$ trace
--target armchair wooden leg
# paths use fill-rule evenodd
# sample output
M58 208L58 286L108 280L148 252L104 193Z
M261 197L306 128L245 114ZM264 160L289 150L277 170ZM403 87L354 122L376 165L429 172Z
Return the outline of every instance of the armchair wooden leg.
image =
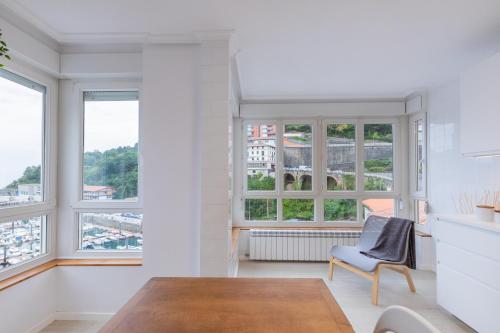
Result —
M334 257L332 257L334 256L330 257L329 267L328 276L329 280L332 280L333 276L334 266Z
M372 304L377 305L378 303L378 296L379 284L380 270L380 266L379 268L378 266L373 275L372 290L372 294L371 296L372 300Z
M402 271L406 278L410 291L414 293L416 292L416 289L413 281L408 267L404 266L403 267L403 271Z

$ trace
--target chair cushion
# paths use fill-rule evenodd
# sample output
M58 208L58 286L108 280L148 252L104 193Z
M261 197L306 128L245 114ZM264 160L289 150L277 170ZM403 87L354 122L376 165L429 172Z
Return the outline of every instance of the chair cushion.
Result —
M385 261L377 259L368 257L360 253L360 249L355 246L333 246L330 251L330 255L355 267L364 271L369 272L373 272L376 268L379 263L383 263Z

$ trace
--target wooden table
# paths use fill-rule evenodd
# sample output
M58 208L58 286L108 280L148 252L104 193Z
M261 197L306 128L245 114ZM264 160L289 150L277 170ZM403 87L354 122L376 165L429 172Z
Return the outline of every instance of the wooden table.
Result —
M202 332L256 332L291 333L295 332L310 333L320 332L343 333L354 333L352 327L322 279L279 279L257 278L153 278L101 329L101 333L163 333Z

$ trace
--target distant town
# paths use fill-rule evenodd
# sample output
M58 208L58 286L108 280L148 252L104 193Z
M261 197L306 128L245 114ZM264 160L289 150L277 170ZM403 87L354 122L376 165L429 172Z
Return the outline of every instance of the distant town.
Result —
M276 125L270 124L248 125L246 130L247 140L247 191L270 191L275 190L276 182L276 163L277 159L276 138ZM312 162L313 158L312 137L312 126L307 125L286 125L283 134L283 191L306 191L312 189ZM328 126L327 147L327 190L332 191L355 191L356 163L356 144L354 135L355 127L349 124L334 124ZM390 124L367 125L365 133L364 153L365 159L364 166L365 182L364 186L366 191L391 191L393 186L393 174L392 161L393 157L392 128ZM300 203L296 200L288 200L284 203L283 216L286 221L313 220L313 201ZM266 199L254 199L247 204L245 213L247 220L275 220L276 208L270 207ZM334 220L349 220L356 219L356 205L348 200L339 201L338 204L331 207L330 217ZM372 199L363 201L366 216L375 211L380 215L393 216L393 209L390 205L391 200L383 199L377 200ZM271 212L271 216L266 216Z
M142 250L142 214L128 212L124 213L80 213L80 249L85 250ZM44 217L33 217L0 223L0 269L35 258L46 252L46 246L43 235L46 231ZM42 201L41 184L29 183L31 184L18 184L14 187L0 189L0 208L28 205ZM116 191L113 186L83 185L83 200L111 200ZM133 201L136 198L128 198Z

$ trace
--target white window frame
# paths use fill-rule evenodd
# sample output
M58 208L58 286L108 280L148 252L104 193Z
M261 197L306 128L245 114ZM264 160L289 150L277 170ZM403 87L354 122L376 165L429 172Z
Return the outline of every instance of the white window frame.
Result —
M427 118L425 112L420 112L410 115L409 120L409 159L410 163L409 167L410 171L410 194L413 199L427 200L427 149L428 145L427 136ZM416 149L417 143L417 136L416 125L417 121L423 121L423 162L422 169L423 173L422 180L422 190L418 191L417 188L417 153Z
M76 186L74 194L75 199L72 205L74 219L73 224L73 254L77 257L104 257L108 258L113 257L138 258L142 257L142 250L116 250L110 249L88 250L80 248L80 224L79 213L86 213L94 212L107 213L121 213L125 212L138 213L143 213L143 175L142 152L142 116L142 84L138 81L97 81L95 82L81 82L76 85L75 102L78 107L78 173L76 181ZM103 91L110 92L137 91L139 94L139 117L138 130L139 134L138 151L138 196L137 201L117 200L83 200L83 167L84 145L84 92L88 91Z
M25 80L30 81L45 88L43 117L43 131L42 144L43 154L41 163L42 173L41 182L43 193L43 198L42 202L29 205L5 208L0 209L0 222L7 222L24 218L46 216L46 226L45 240L42 240L45 244L46 253L39 255L39 256L23 262L0 270L0 281L14 275L49 261L55 258L56 193L57 163L57 112L58 90L58 83L56 79L14 61L12 61L3 69Z
M411 212L410 211L411 217L418 225L418 216L417 212L418 206L418 201L423 201L427 203L428 199L428 142L428 130L427 113L423 111L411 114L408 118L409 138L408 142L409 160L409 186ZM417 136L416 123L420 120L423 124L423 154L422 177L422 188L419 192L417 188L417 152L416 148L418 143Z
M318 117L314 118L270 119L241 120L241 169L237 169L235 173L242 172L240 178L242 182L241 193L235 193L240 202L241 210L235 224L239 226L300 227L304 226L311 227L355 227L362 226L365 221L362 221L363 211L362 201L366 199L375 199L382 198L393 199L395 215L399 216L399 203L401 199L402 184L401 161L401 119L406 117ZM327 191L326 166L326 149L327 125L334 123L352 123L356 125L356 191ZM313 124L313 158L312 191L284 191L283 184L283 149L282 145L284 124L308 124ZM364 191L364 124L393 124L393 188L392 192L372 191ZM276 169L276 191L248 191L246 186L247 168L247 126L258 124L276 124L276 148L277 152ZM357 222L339 221L324 221L324 203L324 199L357 199ZM298 221L283 221L282 199L294 199L315 199L315 220L310 222ZM245 221L245 199L277 199L277 221Z

